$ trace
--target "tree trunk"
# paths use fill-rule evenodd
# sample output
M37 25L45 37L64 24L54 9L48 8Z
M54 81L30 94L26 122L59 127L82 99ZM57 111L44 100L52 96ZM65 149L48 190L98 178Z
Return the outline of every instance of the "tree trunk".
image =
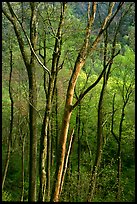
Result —
M81 122L80 124L81 120L80 122L81 107L79 103L78 108L77 118L77 122L76 126L77 124L77 129L78 143L77 156L78 154L78 169L77 184L77 200L78 198L77 203L79 201L80 197L80 153L81 149L80 144L81 146L80 141L80 128Z
M127 92L126 95L127 97L123 104L121 115L121 117L119 125L119 134L118 136L115 134L113 129L114 125L114 116L115 112L114 105L115 99L115 95L114 93L112 108L112 123L111 132L114 137L116 141L118 146L117 155L118 159L117 168L117 172L116 187L116 192L117 190L116 197L116 201L118 202L120 201L121 193L121 172L122 168L121 153L121 143L122 131L122 127L124 118L124 114L125 108L129 98L130 93ZM124 85L123 88L124 90Z
M54 117L52 113L51 118L51 123L50 121L51 128L50 126L51 130L50 128L51 132L51 151L50 158L51 166L53 166L54 162L54 146L55 148L54 144L55 132L53 120L53 116Z
M50 174L51 160L51 125L49 121L48 131L47 138L47 151L48 149L47 154L47 171L46 169L47 175L47 200L49 203L50 199Z
M119 202L120 202L121 192L121 142L119 142L118 145L118 162L117 177L117 190L116 201Z
M102 88L99 101L98 108L98 116L97 133L97 146L96 157L92 172L91 181L90 180L89 191L87 201L88 202L92 202L93 197L94 195L96 184L97 175L99 166L100 166L102 154L103 142L103 125L102 127L103 121L103 100L106 86L106 82L105 78L106 76L106 72L104 75L104 79Z
M70 139L68 149L66 156L65 162L64 169L61 181L60 191L59 194L61 195L63 185L65 176L67 170L68 164L70 153L72 147L72 143L73 139L74 130L73 128L71 132Z
M50 79L49 84L47 97L47 101L45 110L45 114L43 122L41 134L40 151L40 161L39 165L40 167L39 171L40 179L39 200L41 201L45 201L46 180L46 176L45 167L47 155L47 151L50 151L48 150L47 149L47 140L48 134L47 136L49 122L52 106L52 99L54 86L55 80L55 74L53 73L51 78Z
M68 187L67 189L68 193L68 198L69 196L68 202L71 202L71 162L69 158L68 165L68 169L67 173L68 179L68 183L67 181ZM74 139L74 138L73 137L73 139Z
M127 99L126 103L125 101L122 108L121 117L121 118L119 126L119 130L118 145L118 163L117 178L117 192L116 199L118 203L120 201L121 193L121 172L122 168L121 153L121 142L122 132L122 128L125 112L124 114L125 110L125 107L128 101Z
M77 57L73 71L73 72L69 81L69 83L66 96L66 100L65 105L63 118L62 123L61 133L59 141L58 150L58 158L55 176L56 178L54 183L53 188L52 194L51 201L57 202L59 201L60 193L59 195L60 191L62 177L64 165L65 156L66 148L67 135L68 133L69 125L72 112L72 104L74 92L75 87L78 76L82 67L84 66L87 54L87 52L89 44L90 31L92 24L93 24L95 15L94 16L96 9L96 5L94 2L93 7L93 9L92 14L88 20L88 22L86 30L86 35L84 41L84 42L79 53ZM90 13L90 9L88 7L88 14Z
M59 135L58 131L59 133L58 128L58 90L56 86L56 93L55 91L56 101L56 109L55 107L56 111L56 152L55 150L56 158L56 162L58 159L57 155L58 145L58 135Z
M21 199L22 203L24 200L24 155L25 141L25 133L23 137L22 135L22 186Z
M36 171L37 153L37 136L36 125L36 121L37 113L35 109L37 104L37 92L35 76L34 69L34 64L31 64L30 68L29 79L29 115L29 120L30 138L30 154L29 161L29 195L28 200L31 201L36 201Z
M106 68L104 68L97 80L79 96L79 98L73 106L72 104L74 92L75 87L78 76L82 67L84 66L86 58L88 54L94 51L100 39L102 34L107 28L121 7L122 5L121 3L118 8L114 14L110 20L110 18L112 14L113 8L115 4L114 2L110 3L108 13L101 26L101 28L98 34L91 47L89 45L89 39L91 31L91 28L93 24L95 16L96 10L96 4L97 3L93 2L92 7L92 13L90 16L90 6L88 6L88 21L86 29L86 35L84 41L84 42L79 53L77 57L71 77L69 81L68 89L67 90L66 99L63 118L62 123L62 127L61 132L58 149L58 164L57 164L55 176L56 176L55 182L53 186L51 201L58 202L59 200L59 192L64 165L66 146L67 137L72 110L76 107L85 95L94 87L95 87L102 77L103 73L104 73ZM97 153L99 153L97 163L99 163L101 155L100 151ZM115 56L113 56L113 58L106 64L108 65L112 60ZM101 131L100 129L99 132ZM102 133L97 133L100 134ZM97 141L100 142L102 141Z
M102 154L103 148L103 110L104 96L107 85L107 84L109 77L110 71L112 66L113 60L119 53L121 51L118 51L115 55L115 51L116 39L118 33L119 25L117 26L116 32L114 36L112 51L110 59L107 64L107 54L108 36L108 32L106 28L104 43L104 59L103 64L105 72L104 71L103 78L103 84L100 96L98 107L98 117L97 134L97 149L95 162L93 167L91 181L89 187L88 199L86 200L89 202L91 202L94 196L94 195L96 184L97 175L99 166L100 166Z
M59 143L58 148L58 156L59 162L58 160L56 172L57 176L56 184L53 185L55 185L53 188L54 193L52 194L52 198L54 202L58 202L59 200L59 194L61 182L62 175L64 166L64 162L66 149L66 144L68 131L70 119L72 111L72 102L74 90L75 84L79 73L81 68L84 64L84 62L79 62L79 60L77 60L77 62L75 66L76 71L69 83L69 86L67 92L66 102L65 106L63 119L62 124L61 134Z
M12 24L17 38L21 53L28 73L29 85L29 121L30 139L30 143L29 172L29 186L28 201L36 201L36 170L37 150L37 146L36 121L36 117L37 93L36 83L35 68L35 53L33 52L36 48L37 37L36 20L37 20L36 13L37 15L36 7L36 3L34 2L30 2L31 11L30 32L30 41L27 39L30 44L31 42L31 58L29 62L29 56L26 51L20 28L18 19L10 3L8 1L7 4L11 16L9 15L5 9L3 9L3 13ZM20 24L25 35L27 37L27 36L21 24Z
M60 20L56 37L53 55L52 62L51 75L49 79L49 84L48 86L47 99L45 111L45 114L43 122L41 134L40 151L40 155L39 172L40 180L39 197L39 201L45 201L46 180L46 171L45 173L46 166L45 168L47 153L47 134L50 116L52 108L52 104L54 93L54 89L56 86L56 79L58 71L59 61L61 53L62 39L62 28L64 21L65 7L66 3L64 1L61 5L61 11Z
M35 58L34 54L31 50L31 56L30 65L28 68L29 87L29 120L30 138L30 148L29 167L29 189L28 200L29 202L34 201L36 201L36 180L37 176L36 172L37 162L37 131L36 127L37 123L36 117L37 119L37 114L36 110L37 104L37 94L36 77ZM30 38L34 51L36 48L37 39L36 26L36 22L37 18L36 16L37 12L36 11L36 7L35 2L31 2L30 4L31 10L30 33Z

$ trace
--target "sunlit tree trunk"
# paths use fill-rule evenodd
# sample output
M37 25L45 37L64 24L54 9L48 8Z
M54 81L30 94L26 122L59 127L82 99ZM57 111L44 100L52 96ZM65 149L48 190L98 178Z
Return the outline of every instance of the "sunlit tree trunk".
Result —
M67 97L65 107L63 119L62 125L61 136L59 141L58 150L59 148L58 157L59 161L57 165L58 170L57 168L56 172L58 172L58 176L57 177L55 189L53 198L52 198L55 203L55 201L57 202L59 198L59 190L60 188L62 175L63 171L65 155L66 147L67 136L69 125L69 123L72 111L71 107L73 95L75 83L75 78L73 83L73 79L69 84L69 87L67 93ZM78 62L76 64L77 69L78 67L78 72L79 72L81 68L83 63L82 64ZM75 76L76 78L78 77L76 76ZM53 189L54 191L54 188Z
M53 186L51 201L58 202L59 200L60 194L59 194L62 176L63 172L65 156L66 146L67 137L69 126L71 115L73 110L80 102L85 95L94 87L95 87L102 77L105 71L106 67L103 70L97 80L80 95L79 98L73 106L72 104L74 92L75 87L78 76L82 67L84 66L87 55L95 50L98 43L104 31L108 28L110 24L113 20L115 16L123 5L124 4L120 3L116 11L112 17L112 13L115 3L113 2L112 1L109 5L108 14L105 18L102 24L98 34L91 47L89 45L89 39L91 32L91 28L93 24L95 18L96 10L96 4L97 3L93 2L92 7L92 14L90 11L90 2L88 5L88 21L86 29L86 33L83 45L82 46L75 62L74 68L71 77L69 81L66 97L66 99L63 118L62 123L61 135L60 135L58 151L58 161L55 175L56 177L55 182ZM110 61L112 60L111 58ZM100 159L100 154L99 157Z
M46 165L45 167L47 156L47 151L49 151L47 148L47 137L48 127L50 119L51 112L52 108L52 104L54 93L54 89L56 86L56 80L57 74L59 70L59 62L61 53L62 39L62 28L64 23L64 19L66 3L64 2L62 3L61 4L61 12L59 24L57 32L56 37L53 55L52 62L51 74L49 78L49 82L48 87L46 104L45 113L43 122L41 134L40 151L40 157L39 170L40 180L39 197L39 201L45 201L46 182Z
M69 142L68 150L66 155L64 168L62 177L61 182L60 190L59 194L61 194L63 185L64 184L64 180L65 176L68 166L69 158L72 146L74 131L74 129L72 129Z
M56 171L56 177L55 182L53 186L53 190L52 194L51 201L58 202L59 200L60 194L60 190L62 177L64 165L66 148L67 135L68 133L69 125L72 112L72 104L74 92L75 87L78 76L82 67L84 66L87 53L88 46L89 44L90 30L92 25L94 21L94 15L96 8L96 4L93 4L93 8L92 14L89 19L86 31L86 36L84 42L78 55L76 60L75 64L69 83L67 91L66 100L65 105L63 118L62 123L61 135L60 136L58 148L58 161Z

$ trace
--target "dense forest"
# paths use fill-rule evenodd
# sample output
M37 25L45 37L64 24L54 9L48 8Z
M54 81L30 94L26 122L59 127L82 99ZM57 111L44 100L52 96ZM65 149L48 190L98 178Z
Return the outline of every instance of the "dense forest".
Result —
M2 9L2 201L17 201L62 202L104 202L135 201L135 2L2 2Z

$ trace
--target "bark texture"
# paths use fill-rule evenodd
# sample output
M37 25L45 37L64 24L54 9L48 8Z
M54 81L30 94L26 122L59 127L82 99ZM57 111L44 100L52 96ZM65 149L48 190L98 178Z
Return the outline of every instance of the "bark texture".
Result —
M64 23L64 19L66 4L64 1L62 4L61 2L61 12L59 24L56 36L55 44L53 53L52 64L51 72L49 80L47 95L47 98L45 112L42 128L41 134L40 151L40 157L39 172L40 180L39 197L39 201L45 201L46 182L46 166L45 167L47 156L47 142L48 134L47 136L48 130L48 126L49 124L52 107L54 92L56 86L56 82L57 74L59 70L59 62L61 54L62 38L62 28ZM47 174L48 176L49 174L49 173ZM49 177L48 180L50 179Z
M69 83L67 91L65 106L64 110L64 114L62 122L61 134L60 136L58 148L58 158L59 158L56 171L56 180L53 186L53 191L51 201L58 202L59 200L60 194L60 190L62 177L64 165L65 156L66 148L67 135L68 133L69 125L72 112L72 104L74 92L75 87L78 76L82 67L84 66L86 57L87 55L87 51L89 44L89 40L91 28L92 24L93 24L96 10L96 3L93 3L92 10L92 14L89 18L86 30L86 35L84 41L84 42L78 55L76 60L75 64ZM90 12L90 7L88 7L88 15Z
M115 4L114 2L110 3L108 14L104 20L101 26L101 28L96 38L91 47L89 45L89 38L91 33L91 29L95 18L96 8L96 4L97 3L93 2L92 7L92 12L90 15L90 4L89 2L88 11L88 21L86 29L86 34L83 45L82 46L77 58L75 64L69 83L67 91L65 106L63 119L62 122L62 126L60 138L59 143L58 158L59 158L57 167L56 172L56 179L55 183L53 187L53 191L51 201L58 202L59 200L59 191L61 183L62 176L64 164L67 137L72 110L76 107L84 96L99 82L102 77L104 72L105 72L105 68L102 72L96 82L85 91L83 95L82 93L74 106L72 104L74 92L75 87L78 76L82 67L84 66L86 58L88 54L94 51L105 29L108 27L122 5L121 4L113 16L112 15L113 8Z
M10 3L8 2L7 1L8 10L9 8L10 16L4 8L2 11L3 13L12 24L18 41L19 46L26 69L28 74L29 86L29 120L30 140L30 151L29 172L29 191L28 200L31 201L36 201L36 170L37 150L37 144L36 123L36 117L37 93L36 83L35 68L35 57L34 51L36 47L37 38L36 25L36 21L37 19L36 14L37 12L36 7L36 3L31 1L30 6L31 10L30 31L30 36L29 43L30 43L33 50L33 52L31 49L31 58L28 54L25 49L24 41L22 37L23 26L21 31L20 26L20 22L13 9Z
M30 138L30 148L29 167L29 188L28 201L36 201L36 181L37 173L36 175L37 159L37 131L36 127L37 123L37 114L36 110L37 106L37 95L36 76L35 57L33 52L31 50L31 54L30 65L28 69L29 87L29 120ZM30 39L32 46L34 50L36 49L37 37L36 28L37 18L36 14L37 14L35 2L31 2L33 3L30 3L31 11L30 31Z

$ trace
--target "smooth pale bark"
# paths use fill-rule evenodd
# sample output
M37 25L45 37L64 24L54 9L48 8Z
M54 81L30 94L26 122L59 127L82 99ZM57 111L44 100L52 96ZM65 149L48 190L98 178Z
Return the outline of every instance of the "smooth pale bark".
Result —
M64 169L62 177L60 190L59 194L61 194L64 181L65 175L67 170L68 164L70 153L72 146L73 137L74 133L74 129L72 129L70 137L69 145L66 157L65 162Z
M69 83L67 91L64 112L62 123L62 127L61 132L59 143L58 158L59 158L56 170L56 178L55 182L53 186L53 189L51 201L58 202L60 197L59 192L63 172L66 146L67 137L72 110L75 108L88 91L92 89L100 80L105 70L103 70L103 72L99 79L88 89L84 92L84 96L82 93L82 98L78 99L78 102L76 102L73 107L72 104L74 92L74 91L77 79L81 69L84 66L86 58L88 54L94 51L100 39L102 34L106 28L107 27L108 27L110 23L109 22L108 24L109 18L111 22L118 11L121 7L122 6L119 7L111 19L110 18L111 17L113 8L115 4L114 2L110 3L108 14L104 20L101 26L101 28L98 35L93 43L91 49L89 46L89 40L91 28L94 21L96 10L96 5L95 1L92 5L92 13L90 16L90 5L88 8L88 21L86 30L86 34L83 45L82 46L77 58L75 64Z
M46 166L47 150L47 142L48 132L48 128L50 117L51 108L52 104L51 101L52 97L52 93L54 85L54 78L52 78L51 80L50 78L49 85L47 98L47 102L46 105L44 118L42 128L41 134L40 149L40 156L39 171L40 179L39 196L39 201L45 201L46 182Z
M52 196L51 200L52 198L54 202L58 202L59 200L59 194L61 183L62 176L64 165L65 156L66 148L66 144L68 131L70 119L72 111L72 102L76 80L78 76L78 74L80 70L84 63L83 62L79 62L79 58L78 61L75 66L76 68L76 70L73 76L71 81L70 81L67 93L67 95L65 107L63 119L62 123L62 127L60 139L58 147L59 148L58 157L59 161L57 165L57 168L59 169L55 170L59 173L57 175L57 179L54 189L53 187L54 192L54 196L52 193L53 198Z
M49 124L52 107L52 103L54 94L54 90L56 86L56 80L59 66L59 62L61 54L62 38L62 28L64 23L64 19L66 4L64 1L62 4L61 2L61 12L60 19L57 32L56 37L53 54L52 63L51 73L49 79L48 89L47 94L47 98L45 112L42 128L41 135L40 150L40 154L39 173L40 178L39 197L39 201L45 201L46 182L46 168L47 150L47 142L48 134L47 136L48 130L48 126Z
M56 172L57 178L53 191L54 191L52 195L51 201L58 202L59 200L59 195L61 183L62 176L63 172L65 156L66 146L67 136L69 127L70 119L72 112L72 104L74 92L74 90L76 83L77 79L81 69L85 63L85 59L86 57L89 40L90 33L90 29L88 26L87 31L87 33L85 41L77 58L73 72L71 78L69 82L67 93L65 106L63 120L62 119L62 124L61 135L60 135L58 155L59 160L57 166Z

